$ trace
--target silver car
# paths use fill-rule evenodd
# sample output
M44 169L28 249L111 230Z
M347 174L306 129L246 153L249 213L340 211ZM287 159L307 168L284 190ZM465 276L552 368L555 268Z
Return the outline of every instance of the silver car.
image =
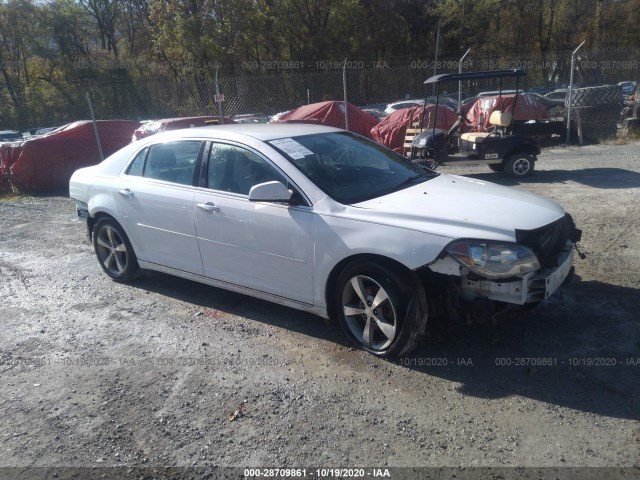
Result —
M373 354L386 357L404 354L416 346L429 321L444 313L467 318L488 305L496 313L543 301L567 279L572 268L573 245L580 237L570 218L557 203L525 192L481 181L428 171L392 151L358 135L328 127L305 125L271 125L253 124L194 128L158 134L127 146L98 165L77 170L70 181L70 196L76 200L78 216L85 218L98 260L104 272L116 281L132 281L140 268L160 271L338 319L349 339Z

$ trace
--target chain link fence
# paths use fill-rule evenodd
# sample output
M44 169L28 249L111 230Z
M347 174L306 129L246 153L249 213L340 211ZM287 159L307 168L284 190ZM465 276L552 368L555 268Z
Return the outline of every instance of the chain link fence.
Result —
M195 68L187 81L169 73L148 78L125 65L112 65L118 71L107 80L94 77L80 82L37 89L25 88L21 97L16 98L10 85L0 84L0 100L4 106L0 129L19 132L25 139L7 143L0 132L0 193L7 193L28 184L13 179L17 170L23 171L48 165L52 169L71 170L62 168L70 155L63 148L31 149L52 158L32 158L18 169L29 143L48 138L53 146L54 132L38 138L38 128L55 127L91 118L87 95L89 91L98 125L98 137L101 129L112 130L104 120L128 120L119 140L112 138L105 154L131 140L134 122L180 117L200 117L180 126L188 126L222 117L238 122L265 122L275 115L309 104L330 101L344 101L346 91L347 101L382 119L399 101L397 108L415 105L436 93L431 86L425 87L424 81L433 74L521 68L528 72L517 87L532 94L545 108L549 117L566 120L567 110L572 109L569 142L598 142L610 138L629 134L637 124L633 119L637 110L634 106L636 83L640 77L640 50L614 49L585 51L575 54L573 94L571 100L566 97L571 75L572 51L527 55L474 58L473 51L461 62L454 58L435 61L428 59L397 59L390 61L353 60L337 61L250 61L225 70ZM456 109L459 97L465 105L471 105L478 94L501 90L507 94L516 86L515 82L494 80L444 85L439 93L443 105ZM100 160L95 133L85 127L75 142L75 152L87 152L83 164L93 164ZM74 148L73 133L68 132L64 148ZM349 129L357 130L358 117L349 118ZM552 141L563 144L566 139L561 136Z

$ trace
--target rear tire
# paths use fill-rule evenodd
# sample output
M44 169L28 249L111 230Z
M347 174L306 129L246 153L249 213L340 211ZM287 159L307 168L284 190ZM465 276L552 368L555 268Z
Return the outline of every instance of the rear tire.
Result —
M522 178L531 175L534 169L534 156L522 153L517 153L505 158L503 170L506 175L515 178Z
M425 292L421 282L410 273L404 273L389 265L363 259L353 262L345 267L338 277L335 287L335 309L341 326L349 340L359 347L378 357L388 358L403 355L413 350L418 344L426 329L427 317L427 305Z
M139 267L136 256L128 238L121 226L112 218L106 217L98 220L95 225L93 232L93 239L94 249L99 262L104 272L115 281L120 282L127 282L133 279L138 271Z

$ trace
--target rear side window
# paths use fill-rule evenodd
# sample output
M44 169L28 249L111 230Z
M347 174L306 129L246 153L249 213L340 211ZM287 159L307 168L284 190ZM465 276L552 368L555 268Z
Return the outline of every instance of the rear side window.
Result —
M140 176L185 185L192 185L195 168L201 150L202 142L189 140L153 145L139 152L130 165L127 171L127 175Z
M127 175L138 176L142 176L144 168L144 164L148 149L146 148L139 152L129 166L126 173Z

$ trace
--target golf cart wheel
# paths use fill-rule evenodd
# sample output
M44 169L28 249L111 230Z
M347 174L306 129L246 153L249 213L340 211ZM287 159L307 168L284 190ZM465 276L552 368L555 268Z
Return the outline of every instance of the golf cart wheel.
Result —
M503 172L508 176L515 178L522 178L532 174L534 167L534 156L522 153L516 153L505 159Z
M502 172L504 168L503 164L501 163L499 164L489 164L488 166L492 171L497 172Z
M340 325L351 342L375 356L387 358L406 354L415 348L426 329L427 315L426 298L423 285L408 272L403 272L384 262L361 259L353 262L345 267L340 274L335 285L335 307Z
M435 170L440 164L440 162L439 161L435 159L433 159L426 161L425 164L426 167L432 170Z

